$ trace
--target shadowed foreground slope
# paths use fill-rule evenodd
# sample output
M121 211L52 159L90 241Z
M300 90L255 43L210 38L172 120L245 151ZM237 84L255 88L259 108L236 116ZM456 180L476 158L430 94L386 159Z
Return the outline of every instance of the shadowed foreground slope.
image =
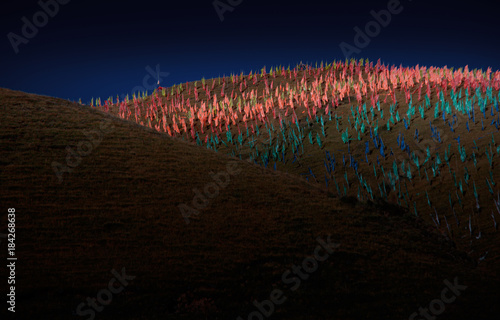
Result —
M1 232L5 232L7 208L16 207L16 319L31 319L41 316L52 319L90 319L89 315L76 316L77 306L107 287L114 269L135 276L121 292L113 295L111 302L95 315L96 319L235 319L239 316L245 319L257 309L253 302L267 300L274 289L282 290L285 301L271 309L273 319L406 319L421 307L427 308L432 300L441 298L445 280L467 286L452 303L446 305L439 319L489 319L500 311L496 305L499 280L485 277L476 270L472 259L460 252L431 226L409 214L386 204L359 203L356 199L339 199L295 176L264 169L248 162L235 159L163 135L88 107L62 100L0 89L0 166ZM190 216L187 224L178 206L183 204L193 207L194 189L202 191L214 180L211 173L226 173L229 163L233 171L228 182L198 213ZM320 238L325 240L329 237L339 247L298 283L287 272L313 254ZM58 171L66 164L72 170L56 176L54 163ZM68 156L69 148L77 153L79 145L83 157ZM7 268L1 268L0 277L7 280ZM1 291L7 292L7 282L2 280ZM6 244L4 240L1 257L6 256ZM90 132L101 129L102 134L93 136ZM6 313L7 304L3 304L1 314ZM288 281L281 281L284 273Z

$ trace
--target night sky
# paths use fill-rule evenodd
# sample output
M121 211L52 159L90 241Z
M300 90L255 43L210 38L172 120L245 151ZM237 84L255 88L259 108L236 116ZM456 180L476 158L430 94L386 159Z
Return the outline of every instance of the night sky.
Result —
M366 58L375 61L380 58L384 64L410 66L414 65L459 67L500 69L500 15L494 7L497 2L477 1L470 2L413 0L367 1L287 1L218 0L194 1L132 1L31 0L3 2L0 17L0 87L57 97L88 103L92 97L108 98L129 94L142 88L151 90L156 87L156 78L159 71L162 86L169 86L183 82L253 71L280 65L293 67L301 61L313 64L346 59L340 43L357 50L349 57ZM382 27L371 13L385 10L390 13L390 22ZM355 44L356 27L365 32L367 25L372 27L366 44L359 35ZM34 20L37 31L30 27ZM43 7L51 12L45 15Z

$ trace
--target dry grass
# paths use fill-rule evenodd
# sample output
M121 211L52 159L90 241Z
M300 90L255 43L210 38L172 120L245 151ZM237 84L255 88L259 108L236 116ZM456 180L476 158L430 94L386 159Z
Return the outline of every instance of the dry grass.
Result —
M205 315L190 313L177 313L177 299L184 293L191 292L195 299L212 298L218 311L208 314L209 319L234 319L239 315L244 318L255 309L251 301L268 299L273 288L282 288L288 301L276 307L273 319L404 319L440 295L444 280L456 278L469 287L438 319L487 319L498 313L498 279L488 261L498 263L497 236L492 233L483 233L489 240L482 248L490 249L487 261L477 267L476 259L465 255L463 241L457 248L430 224L384 201L363 204L352 198L341 199L321 186L308 183L293 172L274 171L198 147L85 106L58 99L0 89L0 128L1 147L0 199L5 215L8 207L16 207L18 272L17 293L18 319L31 319L36 316L54 319L85 319L73 314L77 305L106 287L112 277L110 270L125 267L128 273L136 277L95 319L203 319ZM281 274L313 253L317 237L328 236L341 245L294 293L281 282ZM212 180L209 173L224 171L228 162L234 162L241 172L231 177L230 184L186 225L177 205L190 204L194 196L193 188L203 189ZM87 140L83 131L99 128L104 118L113 125L99 145L59 182L51 165L53 161L65 162L66 146L76 147L80 141ZM1 268L0 278L7 279L6 268Z

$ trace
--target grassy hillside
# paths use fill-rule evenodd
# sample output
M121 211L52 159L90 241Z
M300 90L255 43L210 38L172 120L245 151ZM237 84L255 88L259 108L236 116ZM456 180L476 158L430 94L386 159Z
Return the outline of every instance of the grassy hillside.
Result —
M499 130L500 71L438 68L417 66L411 68L391 67L372 62L351 60L313 67L302 65L291 70L280 66L254 73L185 83L159 90L149 96L135 97L121 101L110 98L103 103L92 101L92 105L99 109L193 143L201 147L242 159L250 159L263 167L294 174L339 196L353 196L362 201L380 199L403 207L434 226L477 261L496 271L500 268L498 256L498 223L500 219L500 191L496 182L500 180L500 171L494 169L500 155Z
M237 144L238 126L231 126L233 143L199 144L187 134L171 134L145 126L120 118L120 104L85 106L58 99L0 89L0 132L1 146L0 200L3 205L2 221L6 221L7 208L16 207L17 303L16 318L26 319L41 315L53 319L86 319L90 317L76 314L77 306L107 287L114 275L112 269L134 276L103 310L95 314L95 319L218 319L257 318L255 300L261 303L277 288L285 302L266 309L275 319L405 319L441 296L446 280L467 286L452 303L447 304L438 319L488 319L498 312L498 234L491 224L490 210L495 203L485 201L474 215L474 234L469 236L467 215L460 210L460 226L454 226L453 213L445 212L452 176L443 160L442 173L429 182L424 178L407 179L408 196L419 205L418 215L387 185L387 197L375 196L372 200L367 191L357 199L357 175L339 159L342 152L359 160L359 172L374 187L378 179L362 166L364 141L358 140L345 144L336 128L335 117L344 116L339 124L341 133L350 124L345 119L351 111L347 102L340 101L336 114L324 127L324 137L319 123L306 119L308 109L300 105L295 110L303 135L303 152L289 153L276 167L260 162L253 147L240 145L241 158L229 156ZM336 154L339 185L346 174L349 182L349 193L338 192L331 179L328 188L320 171L327 148ZM489 161L483 153L475 166L468 160L469 171L478 185L488 176ZM319 244L318 238L336 243L326 259L315 266L310 258ZM378 129L389 154L391 148L397 153L396 132L405 129L401 121L389 131ZM478 139L483 132L476 124L468 137L460 126L463 142L469 151L474 137L480 150L488 146L488 138ZM438 216L448 216L449 230L442 220L436 228L427 206L424 190L428 192ZM469 187L462 211L472 210L474 195ZM309 142L307 129L319 134L323 146ZM181 92L174 98L158 93L164 104L182 99ZM255 133L261 153L269 139ZM293 267L304 262L311 274L302 274ZM429 119L416 119L410 124L423 129ZM221 92L214 79L205 83L215 92ZM376 163L376 153L372 151L367 157L370 165ZM489 195L483 185L479 191L481 201ZM386 121L391 103L382 103ZM390 170L391 158L379 159ZM265 84L257 83L251 89L265 90ZM1 268L0 278L8 278L7 269ZM279 118L267 123L279 129ZM154 98L148 97L142 100L146 107ZM441 129L445 128L442 120L433 123ZM454 169L458 172L465 166L457 162ZM196 99L188 90L184 99ZM145 113L137 122L148 123ZM288 270L295 272L301 281L294 279ZM500 181L496 169L492 180ZM218 188L213 184L220 177ZM397 184L405 186L403 178Z

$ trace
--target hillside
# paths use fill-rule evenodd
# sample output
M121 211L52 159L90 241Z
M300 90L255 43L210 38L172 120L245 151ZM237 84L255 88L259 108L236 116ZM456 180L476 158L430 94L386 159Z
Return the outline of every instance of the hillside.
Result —
M233 125L231 139L209 145L210 137L200 147L187 131L177 134L169 117L170 135L157 120L146 127L124 118L134 103L86 106L59 99L0 89L0 132L1 146L0 200L3 205L2 221L6 221L7 208L16 207L17 301L16 319L30 319L41 314L50 319L87 319L75 314L78 305L108 286L114 268L135 276L121 293L113 295L111 303L95 315L95 319L235 319L239 316L245 319L256 309L252 301L269 299L273 289L281 289L287 301L273 307L273 318L280 319L404 319L441 296L446 280L468 286L440 315L439 319L489 319L499 312L498 302L498 234L491 224L489 213L494 203L484 201L481 211L474 214L474 226L482 231L477 241L467 237L466 220L448 233L443 222L438 229L428 214L415 215L413 210L396 205L399 199L388 189L389 197L357 198L358 186L347 183L350 194L343 195L319 175L326 149L336 153L340 149L360 160L364 155L363 150L342 142L333 121L324 126L323 148L308 141L308 131L303 131L304 150L295 162L291 153L276 168L256 160L255 150L240 148L242 157L228 156L237 144L238 129ZM329 237L336 244L330 255L294 290L282 280L283 274L312 255L320 238L325 240ZM448 190L452 178L446 177L429 188L434 206L442 216L449 196L436 194L440 190ZM218 194L196 209L197 190L207 194L213 186L213 173L227 177L227 184L219 181ZM425 208L424 179L407 181L413 201ZM309 126L321 133L321 125L306 119L308 109L300 106L295 110L303 130ZM482 182L488 175L488 159L478 156L474 177ZM397 149L395 132L403 126L400 120L399 127L380 135L387 148ZM346 101L344 110L339 101L338 117L351 113ZM467 138L461 126L463 143L472 149L472 135ZM360 172L374 186L367 169L360 166ZM479 149L487 147L488 137L478 141ZM172 101L156 92L164 105ZM256 135L262 149L267 138ZM480 190L481 200L489 195L483 186ZM370 152L370 164L376 163L376 153ZM7 279L7 269L1 268L0 277ZM318 178L304 175L309 170L317 173ZM136 120L146 125L150 115ZM390 115L390 102L381 106ZM496 169L491 181L500 181ZM207 82L216 92L215 79ZM389 169L392 160L381 158ZM357 179L351 168L348 180ZM186 116L186 111L178 107L178 114ZM272 122L278 133L279 119ZM265 90L265 84L261 83L254 88ZM143 106L155 100L148 96ZM270 148L277 142L271 138ZM448 170L443 160L443 172Z
M352 196L362 201L379 199L405 208L426 221L452 240L486 269L498 270L500 266L498 247L498 222L500 218L500 191L497 184L500 171L494 169L500 155L499 132L500 71L459 69L418 66L407 68L385 65L378 62L352 60L317 66L300 65L292 69L279 66L259 72L184 83L157 90L150 95L134 96L121 101L111 97L102 103L100 99L90 102L96 108L208 149L242 159L249 159L265 168L295 174L339 196Z

